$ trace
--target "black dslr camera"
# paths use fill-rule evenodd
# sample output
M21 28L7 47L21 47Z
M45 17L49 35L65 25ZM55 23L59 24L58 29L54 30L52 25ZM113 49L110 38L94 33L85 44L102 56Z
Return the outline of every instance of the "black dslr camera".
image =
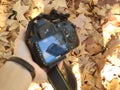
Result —
M54 10L53 10L49 13L51 14L41 14L35 18L33 19L29 22L27 30L25 40L26 38L26 43L30 50L33 60L39 65L43 67L51 68L53 67L59 62L65 58L65 54L72 50L74 48L78 46L79 42L75 29L75 28L72 23L67 20L67 19L69 16L68 14L64 14L58 13Z

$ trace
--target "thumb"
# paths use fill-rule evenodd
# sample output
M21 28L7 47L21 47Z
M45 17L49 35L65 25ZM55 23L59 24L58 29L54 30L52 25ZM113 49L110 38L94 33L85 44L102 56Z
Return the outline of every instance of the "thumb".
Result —
M36 64L35 66L33 65L35 69L36 75L34 79L35 82L38 83L42 83L47 81L47 73L41 68L35 63L33 64Z

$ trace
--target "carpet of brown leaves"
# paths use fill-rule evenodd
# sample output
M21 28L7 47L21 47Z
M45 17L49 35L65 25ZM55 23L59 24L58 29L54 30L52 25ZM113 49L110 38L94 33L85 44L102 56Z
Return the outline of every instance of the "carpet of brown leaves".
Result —
M79 38L80 43L78 47L69 53L68 56L69 56L66 61L71 63L70 64L71 68L77 80L78 86L78 90L119 90L120 88L120 59L119 55L120 51L119 52L120 36L120 0L1 0L0 3L0 17L1 15L0 22L0 66L2 66L4 60L10 57L14 52L14 41L18 34L20 29L21 29L20 26L27 27L27 24L31 18L33 18L41 13L41 12L48 13L54 8L63 13L68 13L71 15L70 16L69 20L76 26L76 30ZM32 84L29 90L43 90L43 89L40 88L45 88L44 90L52 90L46 86L48 86L48 84L42 84L41 87L37 86L39 85Z

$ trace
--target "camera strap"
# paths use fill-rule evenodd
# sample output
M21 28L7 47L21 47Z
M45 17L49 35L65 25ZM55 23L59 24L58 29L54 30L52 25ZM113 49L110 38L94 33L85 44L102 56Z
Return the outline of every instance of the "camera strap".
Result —
M59 66L56 66L52 68L48 73L48 79L51 84L55 90L71 90L69 85L68 85L63 77L62 73L61 72L58 67Z
M56 66L50 70L49 74L48 72L48 77L49 81L55 90L77 90L77 83L76 79L73 74L71 70L70 69L70 68L67 64L66 62L63 62L64 69L66 73L65 72L66 76L65 74L66 78L65 78L59 69L58 66Z
M70 69L66 63L64 61L64 68L66 72L66 79L67 79L66 81L63 75L59 69L58 66L56 66L52 67L48 73L47 72L48 76L48 79L51 84L55 90L78 90L76 89L77 87L77 83L75 77ZM66 21L68 19L69 15L70 14L59 14L55 11L57 10L53 10L49 13L51 14L40 14L40 15L33 19L29 22L28 27L26 33L25 39L26 43L27 44L30 50L30 52L35 51L30 47L29 47L28 42L29 44L29 40L31 37L31 30L33 30L34 26L34 21L36 20L43 19L41 18L46 19L49 21L53 23L57 21ZM37 34L35 30L34 33L35 36ZM49 49L48 51L50 52ZM64 51L63 49L62 51Z

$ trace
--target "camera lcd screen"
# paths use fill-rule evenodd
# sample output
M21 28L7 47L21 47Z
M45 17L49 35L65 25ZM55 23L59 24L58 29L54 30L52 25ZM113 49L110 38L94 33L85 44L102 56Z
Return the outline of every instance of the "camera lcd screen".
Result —
M64 55L67 51L66 43L65 42L63 37L61 33L60 32L52 36L50 36L38 42L39 49L41 50L43 57L46 63L50 63L55 61L58 56Z

